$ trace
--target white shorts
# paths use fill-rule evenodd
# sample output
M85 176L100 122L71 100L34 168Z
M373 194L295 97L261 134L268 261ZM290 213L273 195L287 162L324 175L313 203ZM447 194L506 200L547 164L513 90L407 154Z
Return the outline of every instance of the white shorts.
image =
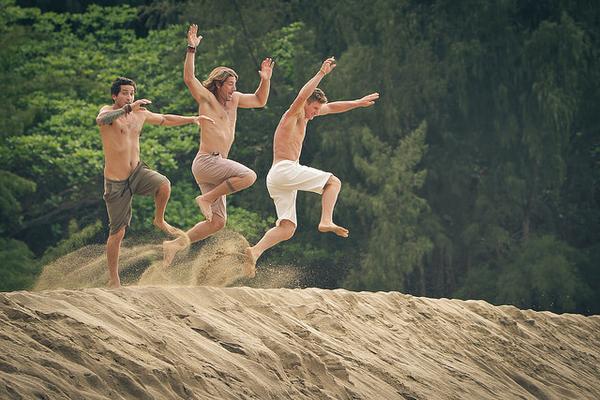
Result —
M326 183L332 175L331 173L322 171L317 169L301 165L298 161L284 160L278 162L271 167L266 180L269 193L275 204L278 219L275 225L279 225L282 220L286 219L292 221L297 227L296 206L296 199L298 190L308 191L321 194Z

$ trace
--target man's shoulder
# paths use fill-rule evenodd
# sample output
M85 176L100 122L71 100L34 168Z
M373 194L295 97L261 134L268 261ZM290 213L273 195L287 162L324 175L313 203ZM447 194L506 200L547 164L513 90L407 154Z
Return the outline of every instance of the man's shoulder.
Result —
M302 120L301 115L294 113L290 113L288 109L282 116L278 125L276 129L276 133L285 133L285 134L297 131L302 128L298 126Z
M281 119L283 121L300 121L303 117L303 110L299 110L295 112L293 112L289 109L287 110L286 110Z
M217 106L221 106L222 107L213 93L207 90L206 96L202 96L201 100L197 100L198 106L208 106L212 108L217 108Z
M233 106L236 108L240 107L239 106L240 98L244 94L238 91L234 91L232 98Z

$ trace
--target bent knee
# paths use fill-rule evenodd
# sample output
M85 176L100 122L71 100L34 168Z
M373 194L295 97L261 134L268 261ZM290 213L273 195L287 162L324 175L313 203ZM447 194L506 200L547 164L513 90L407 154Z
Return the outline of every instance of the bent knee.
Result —
M257 178L257 174L254 171L250 170L250 172L246 175L244 176L244 180L247 185L247 186L251 186L255 182Z
M295 228L291 228L293 229L287 230L284 233L284 240L289 240L293 237L295 232Z
M334 175L331 175L326 184L331 186L341 188L341 180Z
M279 227L281 230L284 240L288 240L292 238L295 233L296 227L296 225L290 221L286 220L282 220L284 221L281 221Z
M211 226L213 231L217 231L222 229L225 227L226 223L226 219L216 215L213 215L213 219L209 222Z
M113 233L109 233L109 235L108 240L113 241L120 241L124 238L126 230L127 225L123 225L123 226Z
M161 184L157 190L156 194L170 194L171 190L171 184L169 180L167 180Z

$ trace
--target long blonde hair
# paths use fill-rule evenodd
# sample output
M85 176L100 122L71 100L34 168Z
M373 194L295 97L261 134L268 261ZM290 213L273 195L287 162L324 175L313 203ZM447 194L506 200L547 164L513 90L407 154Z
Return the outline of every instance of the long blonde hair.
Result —
M224 66L220 66L213 69L206 80L201 84L205 87L215 95L216 98L218 86L222 85L226 79L232 76L237 80L238 76L236 72L232 69ZM217 87L217 82L219 84Z

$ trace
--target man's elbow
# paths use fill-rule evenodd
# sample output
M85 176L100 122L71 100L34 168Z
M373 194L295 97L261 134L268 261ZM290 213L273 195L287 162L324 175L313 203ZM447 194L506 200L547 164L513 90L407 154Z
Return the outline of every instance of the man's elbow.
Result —
M257 96L256 108L262 108L266 106L268 99L267 95L266 97L265 95L264 98L260 97Z
M193 72L184 70L183 78L184 82L187 86L190 86L196 79L196 78Z

